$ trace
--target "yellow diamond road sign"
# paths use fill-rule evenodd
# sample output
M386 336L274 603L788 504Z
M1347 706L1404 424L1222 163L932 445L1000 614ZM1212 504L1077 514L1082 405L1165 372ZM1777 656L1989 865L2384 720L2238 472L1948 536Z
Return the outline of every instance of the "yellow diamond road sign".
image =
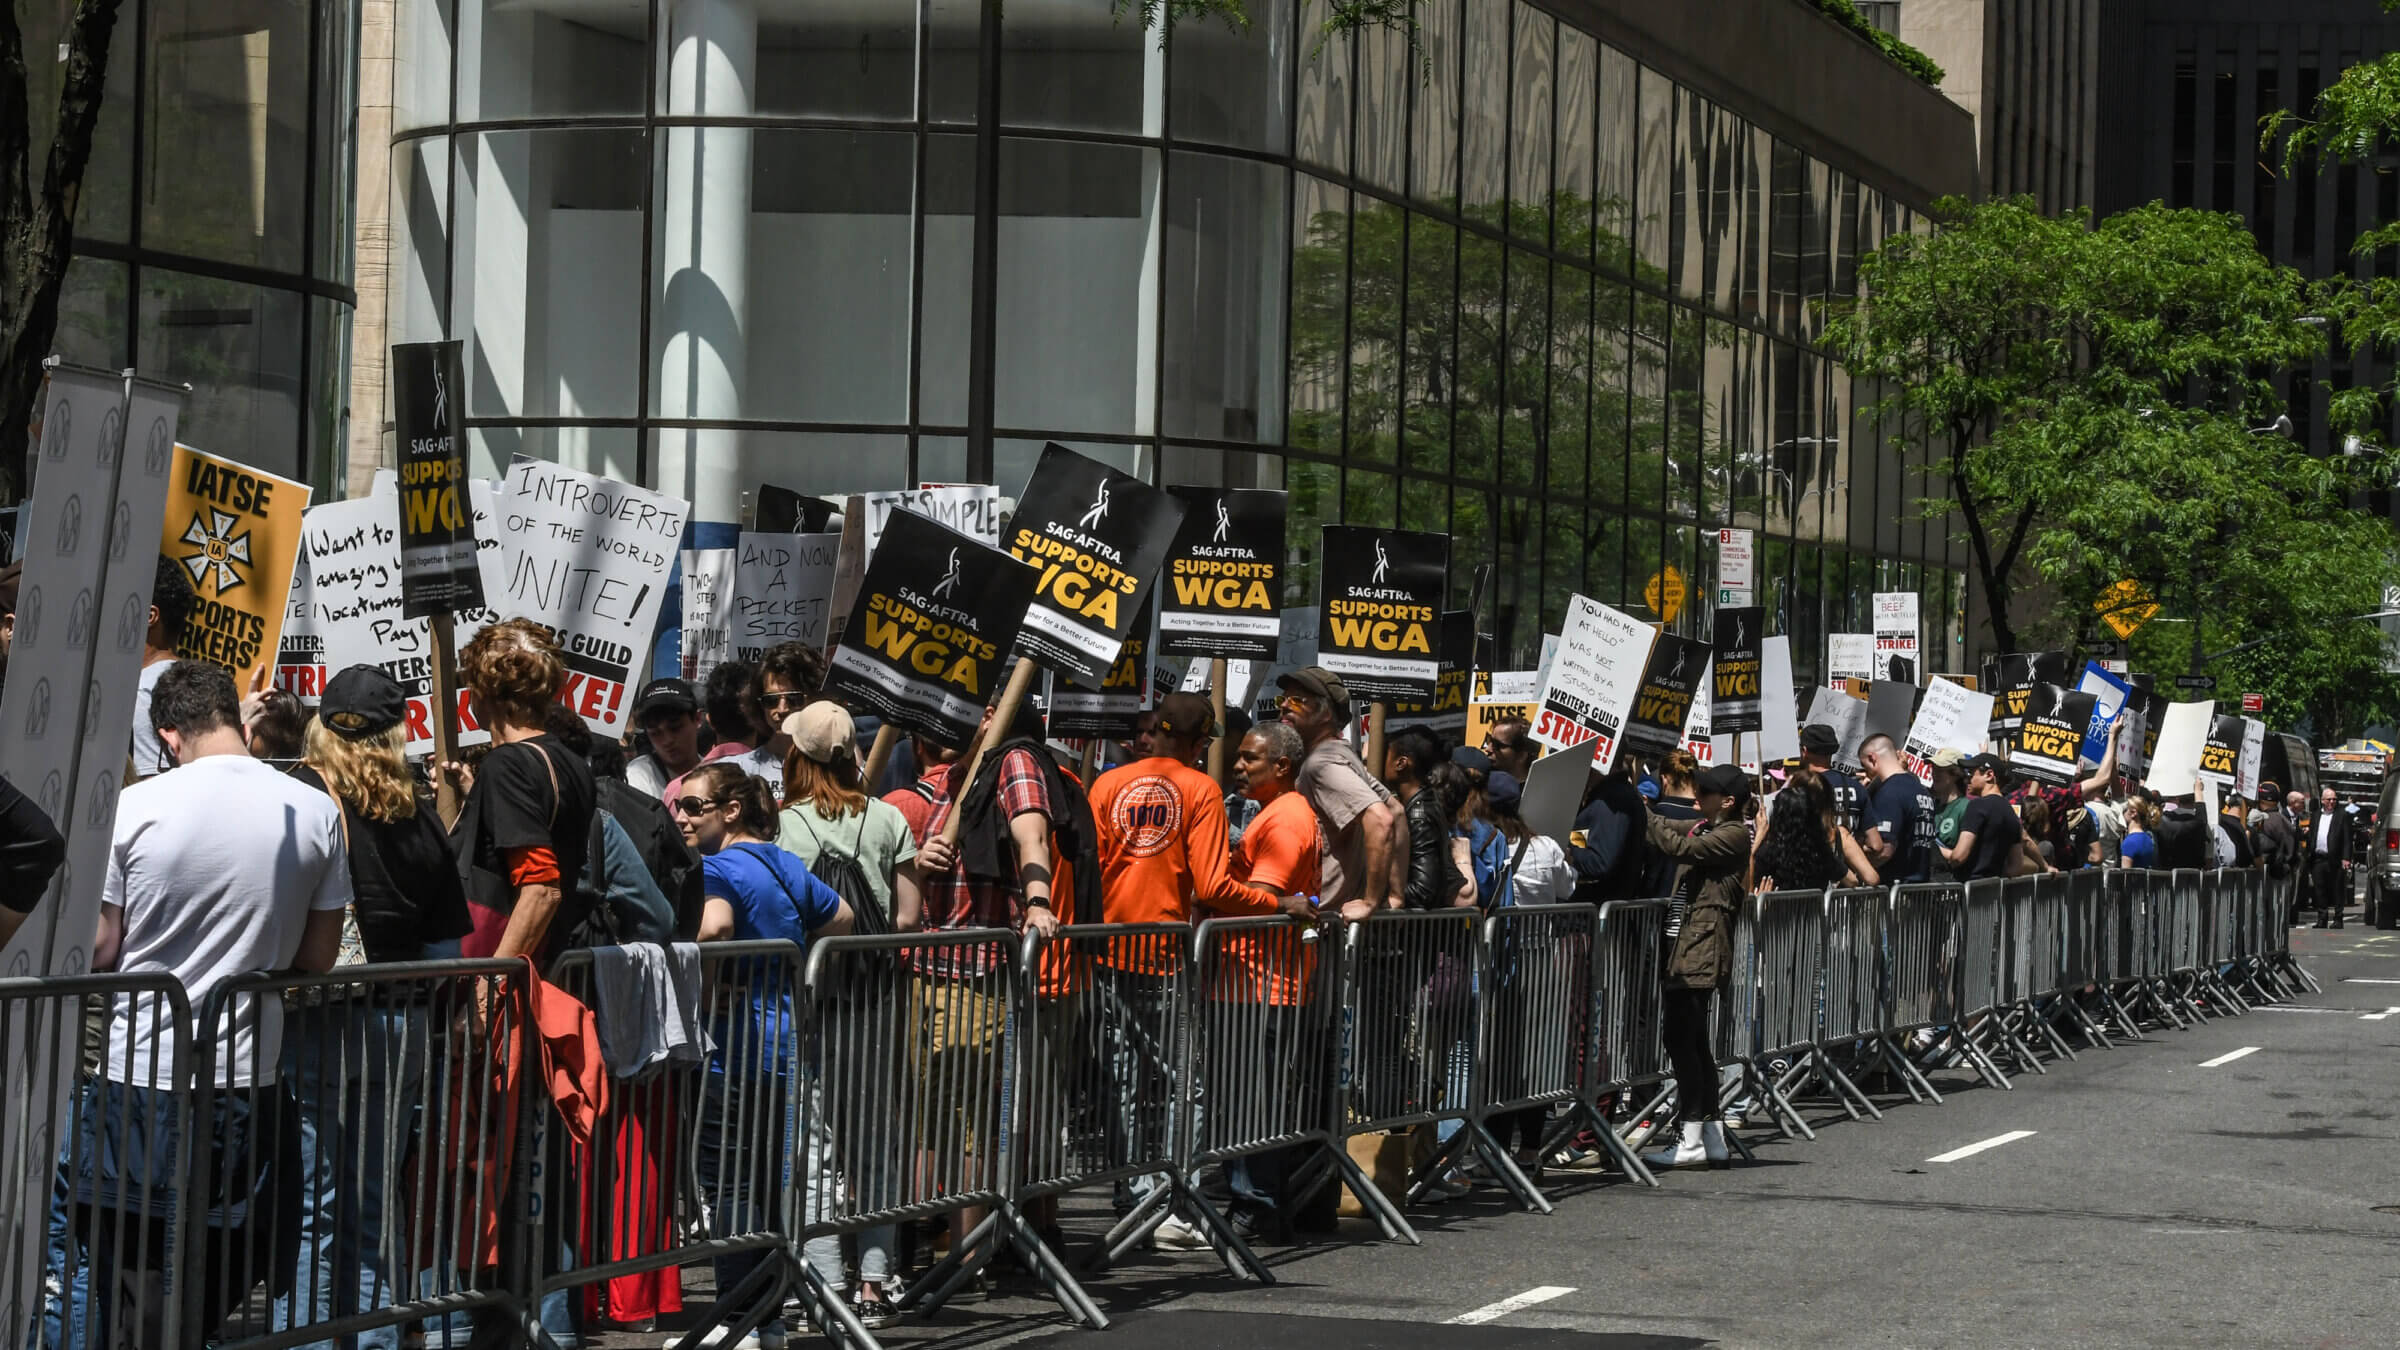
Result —
M2121 639L2128 639L2160 610L2160 605L2138 581L2124 578L2103 593L2094 606L2104 622Z
M1674 566L1668 565L1648 579L1644 591L1645 604L1665 623L1672 623L1678 616L1687 598L1687 585L1683 574Z

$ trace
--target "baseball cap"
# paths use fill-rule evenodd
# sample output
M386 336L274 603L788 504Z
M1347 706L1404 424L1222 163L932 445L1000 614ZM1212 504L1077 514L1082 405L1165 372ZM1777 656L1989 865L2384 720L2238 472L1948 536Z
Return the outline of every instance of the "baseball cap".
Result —
M1839 736L1831 726L1821 723L1813 723L1805 726L1800 730L1799 741L1803 751L1826 754L1836 753L1840 745Z
M1742 798L1749 795L1750 787L1748 776L1737 765L1718 765L1704 769L1695 776L1695 787L1699 792L1712 795Z
M1490 774L1485 785L1486 800L1491 810L1501 814L1515 814L1520 804L1522 793L1521 785L1515 777L1502 770Z
M1965 761L1964 769L1970 774L1987 771L1993 774L1996 778L2006 778L2008 771L2005 762L1996 755L1986 752L1973 756Z
M1450 752L1448 762L1477 778L1484 778L1491 774L1493 767L1491 758L1478 748L1462 746Z
M1350 702L1346 686L1339 676L1321 666L1311 665L1285 673L1277 678L1277 687L1289 691L1296 691L1324 699L1338 711L1345 710Z
M318 718L330 729L346 739L357 740L379 735L399 724L406 715L406 696L400 685L380 668L355 664L336 673L326 685L318 707Z
M1220 733L1209 698L1199 694L1179 691L1167 694L1158 701L1156 712L1156 727L1159 734L1181 738L1214 737Z
M685 680L670 677L653 680L644 686L637 697L633 711L637 721L654 711L678 711L686 713L696 712L700 704L693 686Z
M1944 748L1935 750L1929 758L1929 762L1933 767L1946 769L1959 770L1965 766L1967 758L1963 752L1953 748Z
M836 702L822 700L808 705L783 719L781 729L801 755L819 764L831 764L845 756L855 758L855 722L848 710Z

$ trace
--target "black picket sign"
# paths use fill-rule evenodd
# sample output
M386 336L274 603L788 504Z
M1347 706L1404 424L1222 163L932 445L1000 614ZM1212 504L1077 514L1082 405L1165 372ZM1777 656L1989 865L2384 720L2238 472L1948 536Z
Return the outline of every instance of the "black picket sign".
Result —
M1054 684L1049 700L1047 727L1053 737L1123 739L1135 735L1143 712L1153 704L1154 648L1151 606L1147 601L1100 690L1092 691L1061 682Z
M1322 583L1318 644L1320 664L1341 677L1354 699L1364 702L1431 702L1435 696L1440 666L1440 622L1446 590L1450 538L1444 534L1354 526L1324 526L1321 557Z
M1711 730L1713 735L1729 735L1762 730L1764 611L1761 607L1721 607L1715 611L1713 694L1711 708Z
M1088 688L1101 687L1136 619L1184 516L1184 506L1172 496L1127 474L1054 443L1046 446L1023 492L1005 543L1009 552L1036 569L1036 590L1016 636L1018 652Z
M398 451L398 506L403 617L414 618L481 608L485 605L465 460L462 341L395 344L390 354L393 415Z
M1439 667L1435 693L1431 701L1401 700L1390 704L1387 721L1391 727L1418 726L1441 733L1456 734L1465 730L1468 692L1476 643L1473 610L1451 610L1442 614L1437 647Z
M962 745L975 731L990 693L1006 681L1010 656L1039 578L1035 569L972 538L915 513L895 511L862 580L853 617L834 651L822 689L854 712L870 712L905 731L920 733L944 745Z
M1662 632L1653 646L1634 705L1623 730L1623 751L1643 755L1662 755L1679 748L1702 677L1711 667L1710 645L1672 634ZM1712 705L1712 733L1716 730Z
M1160 652L1169 656L1275 661L1280 639L1287 494L1275 490L1172 486L1167 490L1183 504L1186 512L1169 551L1159 597Z
M2054 682L2032 684L2018 714L2018 722L2008 753L2009 765L2014 772L2050 786L2062 786L2080 779L2079 755L2083 739L2088 731L2096 696L2090 693L2070 690Z

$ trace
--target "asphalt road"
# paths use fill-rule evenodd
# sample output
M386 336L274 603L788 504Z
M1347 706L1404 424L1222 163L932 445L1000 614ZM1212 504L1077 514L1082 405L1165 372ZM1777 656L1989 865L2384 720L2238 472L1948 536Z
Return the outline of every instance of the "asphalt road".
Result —
M1423 1246L1383 1243L1363 1222L1308 1245L1272 1250L1276 1286L1235 1282L1206 1255L1141 1256L1087 1285L1118 1325L1108 1334L1072 1330L1047 1302L1013 1296L958 1306L885 1335L894 1347L1252 1345L1277 1350L1505 1350L1628 1346L2392 1346L2400 1343L2400 1211L2400 1128L2400 935L2353 927L2339 933L2296 930L2293 946L2326 989L2297 1003L2083 1054L1999 1091L1943 1075L1944 1105L1885 1101L1884 1120L1851 1123L1830 1107L1812 1111L1813 1143L1755 1134L1758 1165L1669 1175L1658 1191L1552 1172L1552 1215L1523 1214L1488 1192L1413 1214ZM1946 1163L1930 1159L2012 1133L2018 1137ZM1079 1246L1099 1214L1086 1208L1067 1222ZM1453 1322L1515 1299L1474 1326Z

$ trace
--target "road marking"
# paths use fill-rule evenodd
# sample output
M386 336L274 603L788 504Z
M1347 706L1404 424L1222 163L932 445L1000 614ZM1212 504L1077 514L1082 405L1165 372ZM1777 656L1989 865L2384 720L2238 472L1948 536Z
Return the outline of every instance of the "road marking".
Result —
M2400 1012L2400 1007L2391 1007L2377 1013L2363 1014L2358 1020L2385 1020Z
M1946 1163L1958 1161L1981 1152L2032 1136L2037 1132L2029 1130L2015 1130L1962 1147L1925 1160L1930 1163Z
M2321 1014L2347 1012L2354 1010L2315 1006L2303 1006L2268 1004L2255 1007L2251 1011L2283 1013Z
M2395 979L2360 977L2347 977L2342 982L2346 984L2400 985L2400 979Z
M2239 1060L2257 1052L2261 1047L2249 1046L2243 1047L2200 1064L2199 1067L2218 1067Z
M1575 1287L1559 1286L1537 1286L1519 1294L1450 1319L1447 1323L1455 1325L1476 1325L1490 1322L1526 1308L1553 1300L1575 1291Z

